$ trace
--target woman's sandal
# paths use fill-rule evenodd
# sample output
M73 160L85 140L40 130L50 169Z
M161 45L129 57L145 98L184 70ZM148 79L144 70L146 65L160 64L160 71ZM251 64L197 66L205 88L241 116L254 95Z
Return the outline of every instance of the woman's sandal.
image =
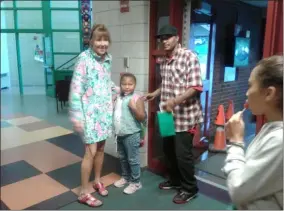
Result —
M99 200L94 197L90 194L85 194L78 197L79 204L80 203L85 204L91 207L98 207L102 206L103 202L102 204L102 201Z
M98 191L98 193L102 196L107 196L108 194L108 192L105 188L103 184L104 183L96 183L98 184L94 184L93 186L96 191Z

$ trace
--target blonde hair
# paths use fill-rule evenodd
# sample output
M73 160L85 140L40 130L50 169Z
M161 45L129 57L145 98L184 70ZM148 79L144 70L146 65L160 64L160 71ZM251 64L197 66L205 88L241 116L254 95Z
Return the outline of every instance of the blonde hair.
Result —
M104 24L96 24L92 27L91 32L90 39L90 43L88 44L92 45L92 40L99 40L103 39L109 41L110 44L111 42L110 34L108 30Z

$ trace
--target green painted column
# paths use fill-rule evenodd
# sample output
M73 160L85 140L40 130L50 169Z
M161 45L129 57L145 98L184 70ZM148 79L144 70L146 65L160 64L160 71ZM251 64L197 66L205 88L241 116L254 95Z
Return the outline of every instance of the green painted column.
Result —
M23 95L24 92L23 87L22 70L21 61L20 44L19 38L18 25L18 17L16 7L16 1L13 1L13 5L14 23L15 36L16 48L17 49L16 51L17 57L18 73L19 87L20 95Z

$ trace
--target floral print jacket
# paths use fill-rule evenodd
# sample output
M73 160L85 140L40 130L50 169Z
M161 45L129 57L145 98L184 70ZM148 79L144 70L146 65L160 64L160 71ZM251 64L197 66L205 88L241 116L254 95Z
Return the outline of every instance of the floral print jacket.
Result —
M90 48L83 52L78 56L78 60L75 66L70 88L69 104L71 120L80 122L84 125L83 139L86 144L91 144L105 140L112 135L113 110L112 95L112 90L115 90L115 86L111 79L111 74L112 58L110 54L106 54L103 60Z

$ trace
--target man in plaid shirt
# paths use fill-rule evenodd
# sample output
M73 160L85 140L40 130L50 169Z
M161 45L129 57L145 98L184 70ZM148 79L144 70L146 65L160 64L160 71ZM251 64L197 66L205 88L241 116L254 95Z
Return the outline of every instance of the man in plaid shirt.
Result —
M176 136L163 138L163 147L167 165L169 171L170 179L160 184L159 187L165 190L174 188L179 190L173 201L178 204L185 203L197 196L198 191L197 182L195 177L194 164L194 159L192 151L193 139L196 127L203 122L202 109L200 99L200 95L203 87L199 62L197 56L189 50L183 49L179 43L179 39L177 29L169 24L160 29L157 38L162 42L163 47L167 54L165 57L160 59L160 71L162 79L161 87L152 93L147 94L146 97L148 100L152 100L159 95L161 95L161 101L160 105L164 111L173 112L174 115Z

